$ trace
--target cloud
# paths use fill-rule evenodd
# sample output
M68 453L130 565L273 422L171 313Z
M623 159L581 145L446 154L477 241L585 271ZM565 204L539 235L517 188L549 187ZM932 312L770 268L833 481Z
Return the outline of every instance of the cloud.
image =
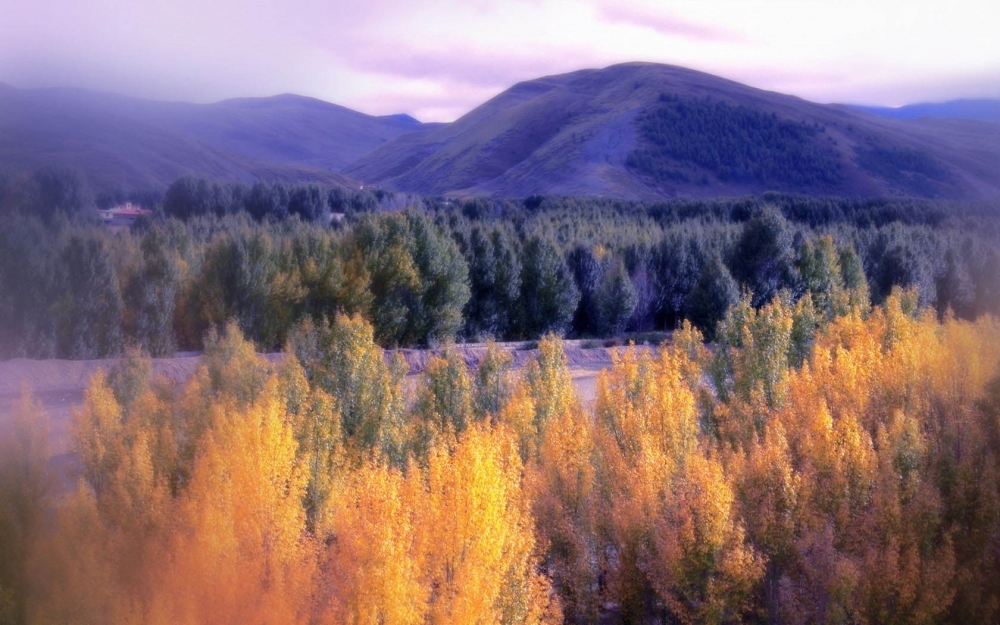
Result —
M1000 49L994 43L1000 4L971 0L955 0L951 3L917 0L904 11L890 3L777 0L480 0L172 0L168 2L136 2L132 0L4 0L4 19L0 19L0 80L19 86L75 86L153 98L206 102L229 97L297 92L373 113L409 112L423 119L450 120L520 80L628 61L662 62L702 70L756 86L825 101L858 100L887 103L932 92L951 95L996 94Z
M426 39L394 40L392 45L386 45L384 37L367 32L358 32L323 44L322 53L332 59L350 75L363 78L363 86L342 103L356 109L375 114L406 112L423 121L452 121L518 82L608 64L605 59L580 46L569 44L538 43L529 41L499 49L479 41L472 42L469 37L450 39L438 47Z
M449 90L438 93L420 93L418 89L412 90L404 86L391 91L385 91L359 98L353 103L359 110L378 115L405 112L423 122L434 122L455 120L499 93L501 89L484 88L455 91Z
M723 28L685 19L659 9L627 3L605 2L597 6L600 16L607 21L627 24L653 30L663 35L681 37L700 41L734 43L746 42L746 38L743 34Z
M928 77L924 75L886 76L881 80L876 77L862 77L853 83L840 86L816 85L813 97L818 101L889 106L896 106L924 102L938 102L966 98L979 98L1000 99L1000 70L983 72L951 73Z
M719 74L732 75L734 80L760 88L789 93L801 89L807 89L819 86L835 89L847 85L853 84L857 76L849 72L826 68L802 69L771 67L748 66L734 66Z
M458 45L436 50L407 48L399 45L392 46L369 45L356 48L341 59L354 70L411 79L431 80L450 85L470 85L482 87L509 86L515 82L587 67L601 62L582 50L552 49L540 49L533 52L485 51L466 46Z

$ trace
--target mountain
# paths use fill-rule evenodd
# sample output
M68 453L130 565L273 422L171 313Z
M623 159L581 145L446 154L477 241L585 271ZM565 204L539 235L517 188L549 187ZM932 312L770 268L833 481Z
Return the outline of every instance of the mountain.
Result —
M941 119L961 119L1000 123L1000 100L986 99L962 99L938 103L922 103L903 106L895 108L857 106L856 108L883 116L902 119L936 118Z
M371 116L315 99L292 95L228 100L212 104L160 102L74 89L17 89L0 84L0 170L31 170L46 165L67 165L82 170L97 190L163 188L182 174L233 180L312 181L345 185L362 184L431 195L521 197L538 194L591 195L639 199L734 196L770 191L858 197L897 195L950 198L1000 198L1000 124L971 119L937 118L900 119L850 106L818 104L678 67L646 63L630 63L521 82L449 124L422 124L408 115ZM986 116L987 104L933 104L940 115Z
M354 184L339 173L346 165L399 135L428 128L407 115L374 117L318 100L294 95L234 99L211 104L160 102L74 89L17 89L0 85L0 169L29 170L48 165L70 166L83 171L95 188L164 188L179 176L190 173L204 177L248 181L258 178L285 181L314 181L338 184Z
M967 120L896 120L841 105L823 105L759 89L684 68L646 63L631 63L537 79L517 84L451 124L396 137L343 171L357 180L397 190L430 194L524 197L535 194L598 195L628 198L701 197L740 195L775 190L822 195L871 196L894 195L958 198L1000 197L1000 125Z

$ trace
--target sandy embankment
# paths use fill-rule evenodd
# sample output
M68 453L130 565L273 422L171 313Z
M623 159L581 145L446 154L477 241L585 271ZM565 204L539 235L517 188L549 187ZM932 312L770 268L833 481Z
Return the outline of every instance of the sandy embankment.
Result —
M69 427L73 409L82 404L84 388L95 373L100 370L107 371L117 363L118 359L74 361L14 359L0 362L0 433L4 430L12 409L19 399L22 384L26 384L42 404L50 418L51 439L56 458L54 462L67 467L72 465L73 459L70 453ZM567 341L564 345L568 366L579 396L586 403L592 402L596 393L596 377L598 372L611 366L611 348L584 349L579 341ZM192 376L201 360L198 354L181 354L176 357L151 360L153 374L176 383L182 383ZM430 357L436 350L409 350L400 350L410 366L411 383L415 383ZM461 345L454 347L462 354L470 368L475 368L486 353L484 345ZM522 344L504 345L512 353L515 368L521 368L537 355L537 350L521 349ZM275 360L280 359L280 353L267 356Z

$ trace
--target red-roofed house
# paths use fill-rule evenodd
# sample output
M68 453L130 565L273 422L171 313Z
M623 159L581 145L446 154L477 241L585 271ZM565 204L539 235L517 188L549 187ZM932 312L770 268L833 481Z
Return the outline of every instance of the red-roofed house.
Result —
M152 211L130 203L126 203L109 209L99 209L98 214L103 223L113 231L117 231L130 226L139 218L145 215L150 215Z

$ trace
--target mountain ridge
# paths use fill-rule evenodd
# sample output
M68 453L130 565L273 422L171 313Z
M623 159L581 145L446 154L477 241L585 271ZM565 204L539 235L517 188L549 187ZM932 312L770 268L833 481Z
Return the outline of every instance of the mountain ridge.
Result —
M627 63L596 70L585 70L519 83L450 124L419 135L401 137L374 150L344 171L349 176L396 190L431 194L521 197L535 194L602 195L640 199L754 194L771 190L852 196L917 195L936 197L995 197L1000 195L1000 168L995 165L1000 149L985 149L985 166L978 157L969 171L970 138L967 129L931 122L902 122L845 107L813 103L803 99L753 87L681 67L646 63ZM727 116L767 124L767 115L781 122L769 130L780 135L788 126L817 127L815 145L790 153L799 154L817 150L832 152L830 163L841 170L842 183L804 188L725 174L688 159L667 158L650 168L675 172L676 182L643 175L628 162L649 141L640 133L641 116L658 109L664 96L693 103L693 119L705 113L703 101L713 101L716 117L701 126L730 125L729 135L738 135L746 130ZM686 139L704 142L697 128ZM986 135L1000 142L1000 133L991 127Z
M404 114L372 116L314 98L292 94L258 98L233 98L209 104L155 101L74 89L24 90L4 87L0 92L0 167L27 169L53 163L78 167L99 187L164 187L181 174L243 181L262 180L374 186L396 191L445 196L526 197L532 195L582 195L642 199L736 196L773 191L855 197L904 195L964 199L1000 197L1000 124L962 119L897 119L849 105L826 105L677 66L636 62L546 76L517 83L449 124L426 124Z
M1000 123L1000 99L976 98L965 98L940 102L931 102L917 103L896 107L887 107L851 105L855 108L887 117L899 119L917 119L924 118L947 119L962 119L987 122Z
M290 94L259 98L234 98L208 104L158 101L71 88L19 89L0 89L0 166L15 170L28 170L51 165L72 167L81 170L96 188L164 188L178 177L188 174L214 178L245 181L260 179L288 182L313 182L354 186L354 182L340 173L347 164L397 135L421 130L424 125L411 118L396 116L373 117L323 100Z

